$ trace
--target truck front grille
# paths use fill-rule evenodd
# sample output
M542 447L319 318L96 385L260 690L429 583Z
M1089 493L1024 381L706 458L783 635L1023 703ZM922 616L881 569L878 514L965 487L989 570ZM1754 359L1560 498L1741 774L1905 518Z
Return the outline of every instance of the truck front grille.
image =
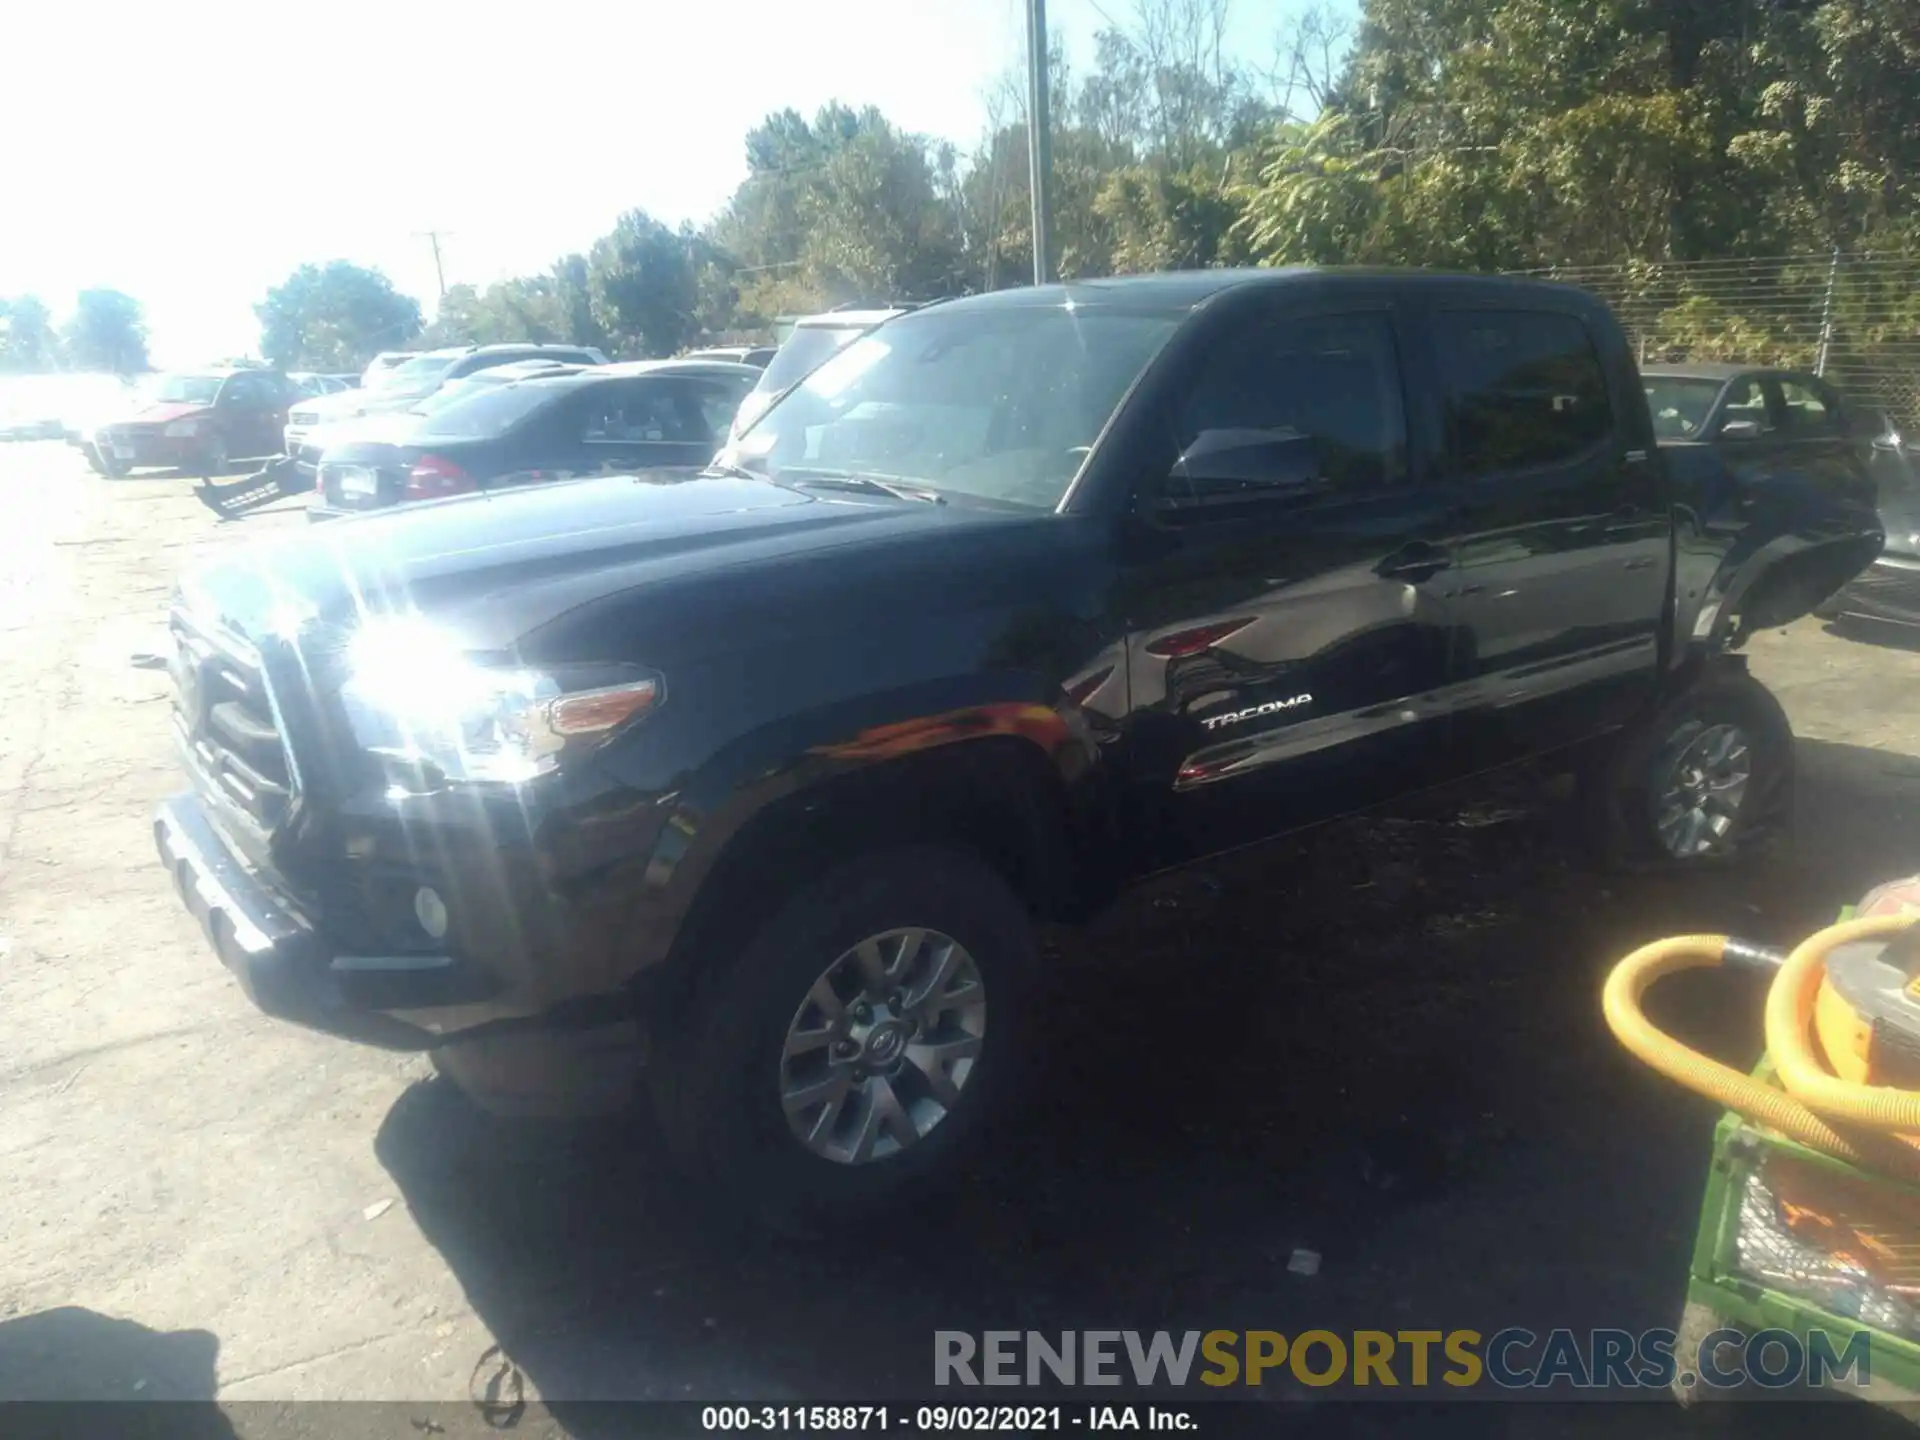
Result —
M284 739L266 674L257 657L220 638L177 610L169 620L174 649L170 664L174 682L173 724L202 786L216 789L218 797L238 807L262 831L271 835L287 817L297 788L297 775Z

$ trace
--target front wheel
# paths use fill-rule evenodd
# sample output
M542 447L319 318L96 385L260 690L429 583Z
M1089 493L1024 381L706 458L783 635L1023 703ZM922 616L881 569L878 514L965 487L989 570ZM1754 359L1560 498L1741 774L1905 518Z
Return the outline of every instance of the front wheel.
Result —
M220 436L214 436L208 441L203 450L201 458L201 474L204 479L223 475L230 469L231 463L225 441Z
M1783 842L1791 826L1794 763L1791 724L1771 693L1744 671L1730 666L1709 671L1622 737L1587 777L1588 831L1603 860L1632 868L1692 868L1755 858Z
M863 1216L953 1175L1000 1097L1018 1057L1027 988L1038 955L1031 924L1019 899L997 875L966 854L928 846L870 854L843 865L782 905L699 995L649 1070L662 1130L679 1161L726 1196L777 1228L807 1231Z

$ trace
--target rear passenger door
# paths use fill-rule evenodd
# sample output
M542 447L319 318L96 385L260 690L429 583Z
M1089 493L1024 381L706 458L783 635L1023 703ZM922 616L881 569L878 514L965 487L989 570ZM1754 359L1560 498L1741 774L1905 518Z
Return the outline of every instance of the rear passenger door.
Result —
M1445 407L1448 462L1460 501L1447 597L1458 620L1453 674L1459 706L1454 729L1462 760L1475 768L1566 745L1625 722L1652 694L1658 677L1660 628L1669 584L1671 520L1656 457L1636 448L1622 417L1643 400L1609 380L1625 374L1624 356L1607 365L1594 335L1576 309L1447 307L1430 311L1430 354Z

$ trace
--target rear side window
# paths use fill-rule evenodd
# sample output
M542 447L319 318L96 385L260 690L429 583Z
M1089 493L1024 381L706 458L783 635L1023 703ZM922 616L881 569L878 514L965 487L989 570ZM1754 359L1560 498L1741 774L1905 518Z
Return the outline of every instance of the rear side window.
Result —
M1782 424L1785 429L1796 434L1836 433L1840 427L1837 407L1828 403L1826 397L1810 385L1783 377L1778 383L1782 402Z
M1574 459L1606 438L1613 426L1603 367L1586 327L1575 317L1543 311L1465 311L1439 313L1434 322L1454 447L1463 473L1473 475L1550 466Z

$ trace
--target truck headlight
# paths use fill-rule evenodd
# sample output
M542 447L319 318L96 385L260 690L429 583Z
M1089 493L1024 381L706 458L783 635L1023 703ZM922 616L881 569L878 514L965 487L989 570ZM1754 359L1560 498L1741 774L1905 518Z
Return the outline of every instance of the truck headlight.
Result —
M593 748L618 728L650 711L661 700L660 678L625 667L569 667L555 672L464 654L454 639L418 617L373 617L350 641L342 700L357 741L371 753L455 781L520 785L556 770L567 751Z
M169 438L190 438L199 434L200 422L193 420L181 420L169 424L165 427L164 435Z

